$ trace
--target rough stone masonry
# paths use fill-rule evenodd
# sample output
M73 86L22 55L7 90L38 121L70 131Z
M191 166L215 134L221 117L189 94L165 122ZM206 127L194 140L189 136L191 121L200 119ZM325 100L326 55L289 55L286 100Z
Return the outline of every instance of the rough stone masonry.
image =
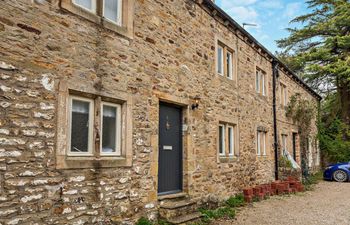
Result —
M272 76L271 55L238 29L233 29L231 22L223 19L220 13L204 5L208 1L177 0L122 0L130 8L122 10L129 18L128 28L111 28L97 18L67 9L61 1L0 0L0 224L106 224L110 223L133 224L141 215L155 220L158 215L158 132L159 102L170 102L182 107L183 115L182 123L188 128L183 130L183 191L199 202L214 199L222 200L241 191L244 187L274 181L274 162L272 104ZM98 96L95 101L102 98L119 100L124 104L122 108L124 116L122 157L113 160L93 157L88 159L71 159L64 153L69 139L65 134L68 121L66 114L68 106L66 99L72 93L87 97ZM232 158L218 157L218 127L221 122L236 124L236 138L239 155ZM218 41L231 46L235 53L236 67L235 77L232 81L216 73L216 51ZM287 88L288 96L298 93L317 104L319 99L311 90L296 80L287 69L281 66L279 79ZM292 134L298 131L298 126L285 116L285 108L278 105L277 119L280 134L288 135L288 146L292 146ZM256 139L257 127L264 127L267 133L267 156L256 156ZM259 95L255 89L255 76L257 67L266 73L267 96ZM317 128L314 120L310 153L310 168L317 167L319 154L316 139ZM192 110L191 105L199 95L199 109Z

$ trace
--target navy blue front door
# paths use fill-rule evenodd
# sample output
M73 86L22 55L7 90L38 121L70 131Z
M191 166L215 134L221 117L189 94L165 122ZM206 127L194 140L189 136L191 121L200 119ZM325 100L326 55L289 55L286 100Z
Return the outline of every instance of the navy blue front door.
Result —
M181 122L182 112L181 108L163 103L161 103L159 113L159 156L158 179L158 192L160 195L165 194L170 194L180 192L182 191L182 135Z

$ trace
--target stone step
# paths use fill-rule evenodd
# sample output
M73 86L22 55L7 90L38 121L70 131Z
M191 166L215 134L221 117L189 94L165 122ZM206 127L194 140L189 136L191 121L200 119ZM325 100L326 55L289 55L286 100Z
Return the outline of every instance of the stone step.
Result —
M171 223L172 224L185 224L191 222L193 222L200 219L202 217L201 213L197 212L196 212L194 213L193 213L185 215L172 218L167 221Z
M188 197L187 193L181 192L180 193L170 194L168 195L158 196L158 200L160 201L169 200L176 199L180 199L187 198Z
M161 202L160 204L160 208L167 209L176 209L185 207L190 206L194 204L196 204L196 202L192 200L188 200L186 199L184 200L168 202Z

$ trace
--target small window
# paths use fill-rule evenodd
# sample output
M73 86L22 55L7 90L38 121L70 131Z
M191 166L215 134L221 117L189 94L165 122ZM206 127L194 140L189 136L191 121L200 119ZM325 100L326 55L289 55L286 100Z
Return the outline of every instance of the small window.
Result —
M265 96L266 94L265 78L265 74L262 73L261 76L262 90L262 95Z
M92 147L93 115L93 111L94 103L92 100L74 96L70 98L70 134L70 142L69 155L83 155L92 154Z
M224 76L229 79L232 80L234 79L235 75L235 71L234 64L235 60L234 55L234 51L230 48L222 43L223 42L218 42L217 47L217 63L216 61L217 67L217 73L222 76Z
M96 13L96 0L73 0L73 3L78 6L82 8L92 12L95 13Z
M286 106L287 104L287 89L285 85L281 83L280 86L280 96L281 104L282 106Z
M257 131L257 153L255 153L259 156L266 156L266 140L267 132L261 131Z
M219 125L219 154L222 156L226 155L225 154L225 125Z
M256 76L255 78L256 92L264 96L266 96L266 73L260 69L258 68L256 68Z
M231 79L232 81L233 77L233 60L232 56L233 54L229 51L227 51L226 56L226 74L227 78Z
M121 128L120 130L121 124L120 125L121 117L121 106L116 104L106 103L102 103L102 124L101 122L102 130L101 128L102 132L101 142L102 146L101 150L101 155L120 155L120 144Z
M121 25L122 23L122 0L104 0L103 7L103 16L110 21L117 24L117 25Z
M282 151L288 151L287 146L287 135L283 134L282 135Z
M217 72L219 75L223 75L224 65L224 49L223 47L219 45L217 51Z
M234 144L234 128L232 126L228 126L228 141L229 155L232 156L233 156L235 152L234 149L235 151Z
M260 75L259 70L256 70L256 89L257 93L260 93Z

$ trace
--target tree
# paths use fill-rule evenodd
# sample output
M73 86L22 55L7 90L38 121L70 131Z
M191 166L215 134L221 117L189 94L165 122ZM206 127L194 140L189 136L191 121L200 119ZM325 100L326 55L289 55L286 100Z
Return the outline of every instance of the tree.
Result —
M281 58L289 64L297 65L298 72L312 87L316 88L322 93L326 95L331 94L335 94L339 101L340 119L348 128L350 125L350 4L349 0L308 0L307 3L311 12L305 15L300 16L292 20L291 23L297 23L302 24L302 28L287 28L291 35L284 39L277 41L279 47L284 49L285 52L291 52L293 56L287 55L288 60ZM343 140L350 140L349 132L343 132Z

